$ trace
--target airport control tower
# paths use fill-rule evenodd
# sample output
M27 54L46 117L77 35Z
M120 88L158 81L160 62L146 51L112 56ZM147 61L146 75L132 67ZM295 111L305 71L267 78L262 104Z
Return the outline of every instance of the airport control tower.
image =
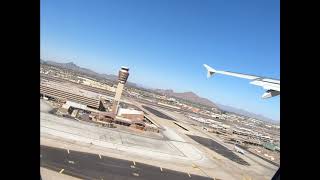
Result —
M120 70L119 69L118 78L118 85L117 87L115 96L112 107L112 111L114 114L115 115L117 114L118 106L121 96L124 86L124 85L127 81L129 74L129 68L122 66Z

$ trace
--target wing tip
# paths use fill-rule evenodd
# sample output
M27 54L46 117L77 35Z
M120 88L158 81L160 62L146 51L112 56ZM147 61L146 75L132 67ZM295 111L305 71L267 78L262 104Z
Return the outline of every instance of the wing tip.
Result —
M213 75L216 71L216 70L206 64L204 64L202 65L206 68L207 72L207 78L209 78L213 76Z

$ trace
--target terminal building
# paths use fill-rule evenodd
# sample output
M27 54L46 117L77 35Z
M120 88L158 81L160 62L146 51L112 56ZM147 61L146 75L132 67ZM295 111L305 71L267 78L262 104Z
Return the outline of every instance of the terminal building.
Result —
M145 115L144 112L130 107L131 105L121 99L121 95L129 74L127 68L123 66L119 72L119 80L115 96L111 97L101 93L102 89L98 90L93 81L86 79L86 82L92 83L80 87L79 85L65 81L61 81L57 78L51 79L46 77L46 79L41 79L40 88L40 98L53 100L59 104L59 107L56 114L66 117L87 121L93 121L103 125L118 124L137 128L138 129L159 132L158 127L153 124ZM120 106L120 102L122 102L122 106Z

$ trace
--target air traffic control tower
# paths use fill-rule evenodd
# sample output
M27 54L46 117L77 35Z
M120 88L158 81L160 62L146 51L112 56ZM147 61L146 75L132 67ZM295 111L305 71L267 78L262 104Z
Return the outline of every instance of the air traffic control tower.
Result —
M118 83L115 96L112 107L112 111L114 114L115 116L117 113L118 107L121 96L124 86L127 81L129 74L129 68L122 66L120 70L119 69L118 78Z

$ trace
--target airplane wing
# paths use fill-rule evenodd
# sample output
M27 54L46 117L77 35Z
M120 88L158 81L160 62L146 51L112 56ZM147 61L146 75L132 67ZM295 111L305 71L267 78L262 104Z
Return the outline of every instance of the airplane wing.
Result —
M232 76L242 78L251 80L250 84L252 84L263 87L266 91L262 96L263 100L264 99L280 95L280 80L276 80L274 79L261 77L250 75L237 73L225 71L222 71L216 70L209 66L205 64L203 64L207 71L207 78L208 78L212 77L215 73L220 74Z

